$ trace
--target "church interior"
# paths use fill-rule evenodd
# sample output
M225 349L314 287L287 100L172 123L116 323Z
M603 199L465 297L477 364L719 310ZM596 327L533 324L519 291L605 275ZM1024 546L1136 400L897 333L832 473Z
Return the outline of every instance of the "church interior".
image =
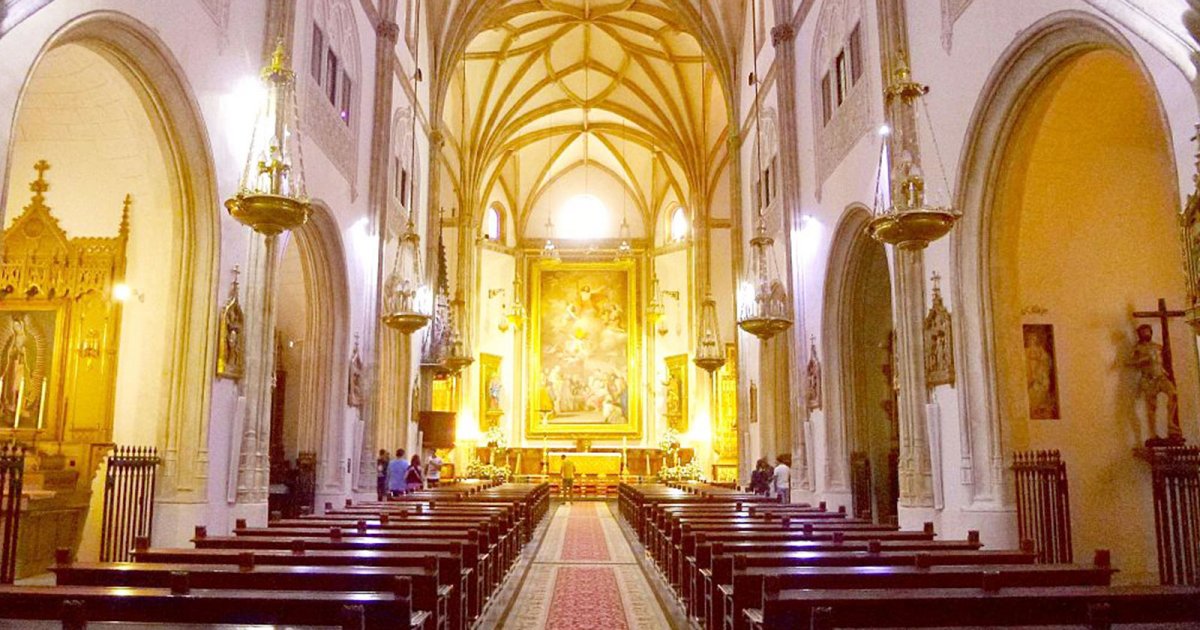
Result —
M106 622L154 627L547 628L1123 627L1200 629L1200 1L1166 0L0 0L0 627L77 629Z

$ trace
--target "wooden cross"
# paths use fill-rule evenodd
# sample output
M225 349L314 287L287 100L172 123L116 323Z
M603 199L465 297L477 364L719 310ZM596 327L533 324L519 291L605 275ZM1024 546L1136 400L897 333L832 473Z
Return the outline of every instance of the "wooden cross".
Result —
M1173 367L1169 331L1169 319L1175 317L1183 317L1186 313L1181 310L1168 310L1165 298L1158 298L1157 309L1153 311L1136 311L1131 315L1135 318L1150 319L1158 319L1160 324L1160 333L1162 341L1162 358L1164 371L1172 383L1176 382ZM1169 426L1178 426L1178 406L1176 406Z
M1169 318L1183 317L1186 312L1179 310L1167 310L1165 298L1159 298L1156 311L1136 311L1131 315L1136 318L1143 318L1158 319L1160 324L1160 332L1162 340L1164 369L1170 381L1175 382L1169 333Z

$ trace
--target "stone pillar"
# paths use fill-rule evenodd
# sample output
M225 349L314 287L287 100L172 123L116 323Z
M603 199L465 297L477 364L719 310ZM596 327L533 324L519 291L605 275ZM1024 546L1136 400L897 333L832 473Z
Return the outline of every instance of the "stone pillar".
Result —
M894 259L895 325L899 391L898 391L900 447L899 461L900 503L902 507L933 507L932 477L929 446L927 436L927 409L928 395L925 381L923 323L925 311L924 268L924 247L893 247ZM892 82L898 68L908 64L907 20L903 0L877 0L882 57L881 64L885 87ZM889 171L895 181L895 164L906 152L913 164L920 164L920 145L917 134L917 112L901 98L888 98L885 110L885 118L892 131L888 138Z
M400 25L390 19L385 19L376 26L376 70L374 74L374 130L371 141L371 172L367 190L371 200L371 226L378 239L379 256L373 290L372 311L367 313L366 347L374 347L374 362L367 370L372 374L373 395L368 397L362 429L362 469L367 469L366 462L373 462L377 450L384 449L393 454L407 436L398 416L405 407L403 390L407 372L403 370L410 346L406 337L384 325L380 317L386 308L383 290L391 270L386 250L390 233L401 234L404 225L392 226L389 221L389 170L391 146L396 140L392 136L391 119L395 104L394 78L397 71L396 44L400 39ZM359 474L359 491L370 491L373 475ZM396 16L395 2L389 0L379 13L385 16ZM416 102L411 109L416 117ZM415 133L410 142L416 142Z
M790 375L789 397L791 414L791 451L793 459L793 475L800 489L813 490L813 480L807 456L805 429L809 419L805 396L806 381L804 375L807 333L804 323L805 313L803 273L793 255L793 235L801 220L801 181L799 160L800 145L796 106L797 100L796 83L795 28L787 22L779 24L771 29L772 44L775 51L776 102L778 110L778 155L780 171L780 194L784 234L781 242L786 249L786 261L788 288L792 298L795 322L789 331L787 340L789 347L787 368Z
M269 456L271 404L274 384L275 310L278 259L277 252L277 237L267 237L251 232L246 270L245 295L246 366L240 393L245 400L245 411L238 465L238 476L236 497L238 503L266 503L270 466Z

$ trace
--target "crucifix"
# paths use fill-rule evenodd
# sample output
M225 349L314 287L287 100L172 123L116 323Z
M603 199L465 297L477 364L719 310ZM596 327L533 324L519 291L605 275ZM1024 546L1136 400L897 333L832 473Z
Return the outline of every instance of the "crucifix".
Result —
M1181 310L1168 310L1165 298L1159 298L1156 311L1134 311L1131 316L1140 319L1155 319L1159 320L1162 349L1161 354L1162 370L1171 385L1168 396L1174 396L1175 374L1174 376L1169 329L1169 319L1176 317L1182 317L1186 314ZM1180 437L1180 425L1177 404L1171 404L1169 410L1168 425L1170 437ZM1155 404L1149 403L1149 409L1150 413L1151 433L1153 433ZM1154 391L1150 396L1157 398L1159 391Z

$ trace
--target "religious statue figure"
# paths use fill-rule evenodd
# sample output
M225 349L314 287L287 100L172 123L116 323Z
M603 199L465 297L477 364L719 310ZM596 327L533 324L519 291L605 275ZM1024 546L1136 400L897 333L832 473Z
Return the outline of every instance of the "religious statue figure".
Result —
M503 387L499 372L496 371L492 373L487 387L488 403L487 412L497 412L502 410L501 401L502 391Z
M348 385L347 398L347 404L352 407L360 408L364 405L363 374L364 366L360 351L359 342L356 334L355 343L352 352L349 363Z
M817 353L817 349L815 345L815 337L810 337L810 356L806 368L806 385L805 394L807 409L810 411L822 408L822 402L821 365Z
M1138 339L1128 364L1139 371L1138 396L1143 399L1146 405L1149 433L1151 437L1147 441L1148 446L1160 443L1182 440L1182 430L1176 412L1178 398L1175 385L1165 367L1162 345L1153 341L1153 327L1148 324L1140 324L1136 330ZM1166 395L1167 409L1168 439L1164 440L1157 435L1157 418L1158 398L1160 394Z
M234 277L230 290L230 296L222 310L221 324L219 333L218 348L217 373L219 377L240 380L244 373L244 340L243 336L244 314L240 306L238 295L238 269L236 265L233 271Z
M944 303L939 286L940 276L935 272L932 277L933 285L933 295L931 307L924 320L925 370L926 387L931 388L941 385L954 385L955 370L952 343L951 315Z

